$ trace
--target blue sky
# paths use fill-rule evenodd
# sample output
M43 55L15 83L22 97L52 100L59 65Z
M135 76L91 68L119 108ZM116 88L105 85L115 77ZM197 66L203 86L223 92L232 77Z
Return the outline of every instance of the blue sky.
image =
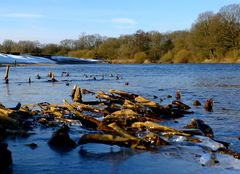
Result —
M162 32L167 32L177 30L189 29L200 13L207 11L211 11L216 12L223 6L235 3L240 3L240 0L0 0L0 43L5 39L11 39L15 41L22 40L38 40L43 43L57 43L61 40L69 38L70 39L77 39L81 33L93 34L98 33L105 36L111 36L116 37L122 34L130 34L139 29L146 31L150 31L154 30Z

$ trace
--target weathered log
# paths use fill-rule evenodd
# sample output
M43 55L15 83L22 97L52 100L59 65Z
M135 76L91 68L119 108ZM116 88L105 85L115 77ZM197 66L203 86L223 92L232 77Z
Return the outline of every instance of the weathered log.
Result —
M103 102L97 101L83 101L82 104L91 105L96 105L103 104Z
M150 111L149 108L147 108L138 103L135 103L129 100L125 100L123 106L124 109L130 109L143 116L149 121L158 122L163 120L160 115L164 113L165 112L161 107L157 108L152 108Z
M104 115L110 114L108 111L99 109L90 105L84 104L77 102L73 102L75 103L70 104L82 112L85 111L93 112L96 113L100 113Z
M138 143L144 145L144 146L147 150L150 149L154 149L160 146L165 145L169 145L170 143L166 141L161 138L156 134L152 132L149 133L142 137L140 143Z
M100 143L110 145L117 145L127 147L131 146L130 145L130 140L127 138L119 136L108 134L86 134L82 136L78 142L79 145L90 143Z
M147 109L141 105L137 103L135 103L131 101L126 99L123 104L123 108L126 109L130 109L140 114L142 114L147 113Z
M128 127L130 127L132 123L137 122L143 121L147 121L147 119L145 117L141 116L134 112L130 110L119 110L121 111L117 111L110 115L107 115L102 121L103 124L106 125L111 124L109 123L114 123L114 122L121 126Z
M84 94L90 94L94 95L96 93L91 91L90 91L86 89L83 89L81 90L82 94L86 95Z
M202 131L204 135L210 138L213 138L214 136L213 130L212 129L209 125L205 124L203 120L197 119L192 119L187 125L182 128L187 129L198 129Z
M204 109L209 112L212 112L213 110L213 104L214 102L212 98L211 98L207 100L204 105Z
M136 140L137 140L137 137L135 137L129 134L127 131L120 127L115 123L112 123L107 126L111 127L113 130L117 131L115 132L117 133L121 136L129 139Z
M8 84L9 80L8 78L9 74L9 65L6 65L6 70L4 80L5 78L5 83Z
M21 103L19 101L16 106L12 108L10 108L8 109L15 110L19 110L21 107Z
M55 76L53 72L49 72L48 74L48 78L49 77L52 79L47 81L51 82L57 82L59 81L55 79Z
M146 128L151 131L156 131L168 134L175 135L179 135L188 137L192 136L190 134L184 133L175 129L155 123L153 122L147 121L145 122L136 122L132 124L132 127L135 128L142 129L142 128L146 129Z
M234 151L229 149L221 148L217 150L222 154L227 154L232 156L237 159L240 159L240 153Z
M97 129L101 122L100 121L93 118L89 116L85 115L84 115L76 109L70 104L65 100L64 101L63 100L64 104L68 109L68 110L76 116L84 127L92 129Z
M139 96L133 99L135 100L135 101L143 105L144 106L152 108L157 108L160 106L155 102L151 101L143 97Z
M0 115L2 116L6 116L7 117L15 115L17 111L10 109L2 107L0 109Z
M51 107L47 107L49 108L45 110L41 110L41 111L43 114L52 115L57 118L63 118L65 114L65 111L62 109L60 109L56 107L50 106Z
M119 117L118 116L128 117L133 116L139 116L139 114L130 109L123 109L112 113L111 115Z
M176 100L180 100L181 98L181 94L180 90L177 90L175 96Z
M104 102L104 103L107 107L105 109L107 112L112 113L118 111L122 109L122 106L116 103L114 103Z
M132 93L128 93L123 91L111 89L110 88L109 93L114 94L116 94L124 98L129 100L133 100L138 96L140 96Z
M141 139L135 138L137 139L132 139L124 137L112 135L110 134L86 134L81 137L78 143L79 145L89 143L100 143L110 145L116 145L130 148L134 149L147 150L151 150L162 145L168 145L169 143L163 140L156 135L156 134L151 133L146 135Z
M183 110L187 110L191 109L191 107L177 100L175 100L171 103L180 109Z
M111 95L105 93L101 91L100 91L96 93L96 98L99 98L101 101L102 99L107 101L111 103L114 103L123 104L124 100L122 97Z
M195 106L200 106L201 105L200 101L196 100L194 101L193 101L192 105Z
M70 94L72 101L74 97L74 96L77 86L76 84L75 84L71 92L71 96Z
M63 118L63 116L64 116L66 112L65 111L66 108L65 107L60 105L56 105L50 104L46 102L42 102L44 103L38 103L38 105L41 109L42 114L52 115L53 116L57 118Z
M76 85L75 84L72 90L71 97L73 101L73 102L77 102L81 103L82 102L82 98L81 91L80 87Z

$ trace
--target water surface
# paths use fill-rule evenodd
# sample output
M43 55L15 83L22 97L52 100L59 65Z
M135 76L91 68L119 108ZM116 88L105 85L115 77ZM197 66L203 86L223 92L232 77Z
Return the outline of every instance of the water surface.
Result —
M191 118L198 118L202 119L213 128L217 139L227 141L231 143L230 148L240 152L240 142L237 137L240 136L240 128L239 124L240 114L239 100L240 94L240 65L225 64L181 65L113 65L95 64L93 65L62 65L40 66L10 67L9 84L1 83L0 98L0 102L9 107L14 107L18 101L24 104L31 104L45 101L52 103L61 104L63 99L70 101L69 95L74 84L78 84L81 88L85 88L94 91L102 90L107 91L111 88L139 94L143 96L159 103L161 97L163 105L169 103L174 99L165 97L168 95L174 96L176 90L180 90L182 94L182 101L187 104L191 105L194 100L199 100L202 104L209 98L214 98L214 112L205 112L202 107L192 107L194 114L178 119L178 124L168 120L164 124L177 128L180 128L191 120ZM221 165L208 166L202 167L197 159L194 155L201 151L196 147L164 147L155 152L145 152L111 146L95 144L87 144L68 152L56 151L56 149L51 149L47 144L47 140L49 139L54 128L42 129L44 128L37 128L33 131L36 133L28 138L19 138L8 140L9 148L12 152L14 164L10 172L18 174L21 173L57 173L61 172L70 173L104 173L108 174L127 173L224 173L238 173L240 168L237 160L236 165L233 159L230 165L226 162ZM76 142L84 131L78 127L71 127L71 136ZM55 83L48 83L47 73L50 71L54 72L59 82ZM34 149L28 148L25 144L34 142L38 144L38 148ZM94 96L90 95L84 95L83 100L95 100ZM0 67L0 77L4 77L5 67ZM61 77L63 71L70 72L70 77ZM42 78L38 81L35 77L38 73ZM121 77L119 80L114 79L117 74ZM31 84L27 83L30 76L32 80ZM153 98L154 95L159 97L156 99ZM129 81L129 85L124 84ZM227 156L225 161L229 161ZM96 80L92 79L96 76ZM69 86L65 85L69 82Z

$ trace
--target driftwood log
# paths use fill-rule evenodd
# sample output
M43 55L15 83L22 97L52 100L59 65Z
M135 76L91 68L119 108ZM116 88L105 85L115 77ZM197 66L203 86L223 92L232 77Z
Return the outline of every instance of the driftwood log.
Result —
M82 96L80 87L76 85L75 84L72 90L71 97L73 102L77 102L82 103Z
M4 79L6 84L8 84L9 80L8 78L9 74L9 65L6 65L6 70Z

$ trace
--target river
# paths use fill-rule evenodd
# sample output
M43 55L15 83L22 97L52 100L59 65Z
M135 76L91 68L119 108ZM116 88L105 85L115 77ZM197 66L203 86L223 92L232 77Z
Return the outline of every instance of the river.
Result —
M14 107L19 101L23 104L29 104L47 101L54 104L61 104L63 99L70 101L70 95L73 85L77 84L81 87L95 92L101 90L106 92L110 89L116 89L139 94L147 98L155 101L163 105L170 103L174 99L166 97L168 95L175 95L176 90L180 90L182 95L182 101L191 106L194 114L186 115L175 122L171 120L163 123L169 126L179 128L186 124L193 118L198 118L204 120L207 124L211 126L215 134L216 139L230 142L230 148L236 151L240 152L240 125L239 127L240 113L239 101L240 93L240 65L234 64L210 64L148 65L119 65L97 64L85 65L61 65L39 66L27 66L11 67L9 74L9 84L0 83L0 102L9 107ZM163 147L154 152L146 152L133 150L116 146L111 146L96 144L86 144L71 151L65 152L50 148L47 143L54 128L44 128L38 127L33 130L34 134L27 138L18 138L6 140L12 153L13 159L13 167L6 173L23 174L33 173L37 174L44 173L95 173L115 174L122 173L190 173L239 173L240 169L240 164L239 160L224 156L219 156L221 159L220 164L206 166L202 166L199 158L195 158L200 152L199 147L177 146ZM201 105L199 108L191 105L194 100L199 100L202 104L209 98L214 98L214 104L213 112L206 112ZM76 126L71 128L71 137L76 141L86 131ZM47 74L50 70L55 73L55 78L60 82L52 83L47 82ZM31 149L24 144L35 142L39 146L35 149ZM95 100L94 96L90 95L84 95L82 100ZM4 78L5 68L0 66L0 77ZM69 72L70 76L66 77L61 76L62 71ZM39 81L35 77L38 73L42 77ZM30 76L33 83L27 83ZM120 78L118 81L115 77L118 74ZM126 81L130 85L125 85ZM65 85L69 82L69 86Z

